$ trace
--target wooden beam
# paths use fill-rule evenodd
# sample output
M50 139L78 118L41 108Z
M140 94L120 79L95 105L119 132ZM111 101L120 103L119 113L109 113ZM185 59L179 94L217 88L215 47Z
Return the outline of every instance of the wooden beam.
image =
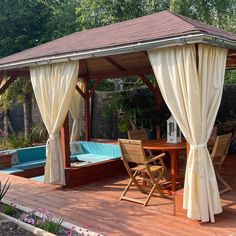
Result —
M4 78L8 78L9 76L9 78L6 82L0 89L0 95L5 92L8 87L18 78L20 77L24 77L25 78L30 77L30 75L29 71L21 70L15 70L11 71L0 71L0 85L1 83Z
M91 137L91 125L90 108L90 98L89 93L88 80L86 80L85 87L85 93L86 95L84 100L85 112L85 139L86 141L90 141Z
M4 76L7 77L15 77L13 78L22 77L27 78L29 77L30 79L30 71L24 70L13 70L9 71L1 71L0 73L0 77Z
M14 77L10 77L3 86L0 87L0 95L4 93L10 85L14 82L16 78Z
M127 69L122 66L111 58L111 57L108 56L104 58L109 62L109 63L115 67L120 71L127 71Z
M70 146L69 129L69 118L68 113L63 124L61 128L61 140L62 150L64 162L64 168L69 168L70 166Z
M4 76L0 76L0 89L1 87L2 81L4 80Z
M163 100L163 99L158 86L156 86L154 87L152 83L151 84L150 80L148 80L144 74L141 74L139 75L143 82L150 90L153 94L156 99L157 110L160 111L161 111Z
M155 97L157 92L156 89L150 81L149 78L148 80L144 74L141 74L139 75L143 82L151 91L154 95Z
M89 95L87 96L91 97L97 88L100 83L101 83L102 79L98 79L94 81L96 82L93 84L93 87L89 93Z
M232 56L236 56L236 51L229 50L227 56L228 57Z
M107 72L109 71L103 71L97 72L93 74L90 73L89 78L90 80L99 79L116 78L116 79L118 78L130 76L139 76L139 74L153 74L153 71L151 67L143 67L145 68L140 68L135 70L121 71L113 71ZM82 74L78 76L81 77L85 77L87 76Z
M80 64L79 68L83 71L84 69L83 77L85 77L89 76L89 71L87 61L86 59L82 59L84 60L80 60L79 63Z
M85 99L86 95L80 88L77 84L76 87L76 89L81 96Z
M236 59L228 59L226 62L226 67L230 67L234 66L235 68L236 64Z

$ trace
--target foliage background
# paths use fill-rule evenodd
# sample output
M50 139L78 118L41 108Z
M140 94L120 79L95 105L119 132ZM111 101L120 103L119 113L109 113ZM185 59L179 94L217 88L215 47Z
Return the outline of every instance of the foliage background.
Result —
M0 57L4 57L55 39L74 32L102 26L146 15L164 10L168 10L218 27L236 33L236 1L234 0L168 0L0 0ZM0 96L0 111L4 112L6 119L9 110L20 104L24 104L24 111L25 137L28 141L32 141L29 135L32 130L32 106L34 99L30 82L26 79L21 79L13 83L4 95ZM99 87L99 90L107 91L116 90L116 85L115 80L104 80ZM225 84L234 84L236 80L236 71L226 71ZM140 81L136 78L127 78L127 84L125 88L136 87L140 85ZM33 135L38 136L45 131L41 124L40 127L33 130L40 130Z

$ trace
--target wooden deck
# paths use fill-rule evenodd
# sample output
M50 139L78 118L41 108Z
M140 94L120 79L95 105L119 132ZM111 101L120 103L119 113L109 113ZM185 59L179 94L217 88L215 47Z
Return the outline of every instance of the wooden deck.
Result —
M170 236L182 235L209 236L215 235L220 236L236 236L236 192L230 192L222 196L222 203L224 207L224 212L216 216L216 223L201 223L187 219L185 211L182 208L182 191L178 191L177 198L177 213L175 217L173 214L173 205L171 200L156 197L151 199L150 206L144 207L138 204L125 201L119 201L119 198L128 180L126 175L121 175L114 178L108 179L69 189L62 189L43 184L36 181L15 176L10 176L11 187L5 199L33 208L46 208L58 216L63 216L65 220L105 235L127 235ZM232 187L236 190L236 156L227 157L225 165L223 169L225 179L230 183ZM0 174L0 179L4 179L10 177L4 174ZM136 194L135 190L132 194Z

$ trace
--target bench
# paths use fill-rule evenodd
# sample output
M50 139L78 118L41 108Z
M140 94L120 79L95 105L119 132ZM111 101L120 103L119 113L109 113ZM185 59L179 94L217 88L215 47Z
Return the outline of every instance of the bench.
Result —
M89 162L94 163L103 161L116 159L121 157L121 154L120 149L118 145L93 142L81 141L77 141L79 142L73 142L74 145L78 145L78 153L74 152L75 153L71 152L71 158L75 158L79 161Z
M31 147L23 148L12 150L4 151L0 153L9 153L13 155L15 155L16 156L11 158L15 158L15 162L17 162L10 168L5 169L1 170L2 172L10 174L12 173L21 172L25 170L32 169L40 167L42 167L45 165L46 155L46 146L39 146L35 147Z
M73 144L78 145L80 149L80 151L76 153L71 153L71 161L85 162L85 164L91 163L95 163L108 160L116 159L121 157L120 149L118 145L110 144L96 143L98 142L77 141L79 142L73 142ZM0 152L0 153L4 154L9 153L13 155L17 156L18 162L17 164L11 165L13 167L0 170L1 171L8 174L25 171L26 170L38 168L45 166L46 158L46 145L42 146L30 147L25 148L21 148L13 150L4 151Z

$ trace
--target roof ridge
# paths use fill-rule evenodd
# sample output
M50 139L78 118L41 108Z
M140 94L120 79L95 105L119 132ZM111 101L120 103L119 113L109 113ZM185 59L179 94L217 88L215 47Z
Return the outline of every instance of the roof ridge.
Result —
M207 33L209 34L206 29L202 28L204 27L208 28L208 29L220 31L223 33L226 33L231 35L235 35L235 33L231 32L228 31L222 28L208 24L208 23L196 20L186 16L180 15L176 13L172 12L172 14L173 14L185 21L186 23L192 26L197 30L202 32Z
M184 21L189 25L195 27L193 28L198 29L198 27L194 24L190 23L189 20L192 21L196 21L188 17L180 15L174 12L170 12L170 11L168 12L174 15ZM208 27L209 25L205 23L203 24L206 24ZM204 22L201 22L199 23L203 23Z

